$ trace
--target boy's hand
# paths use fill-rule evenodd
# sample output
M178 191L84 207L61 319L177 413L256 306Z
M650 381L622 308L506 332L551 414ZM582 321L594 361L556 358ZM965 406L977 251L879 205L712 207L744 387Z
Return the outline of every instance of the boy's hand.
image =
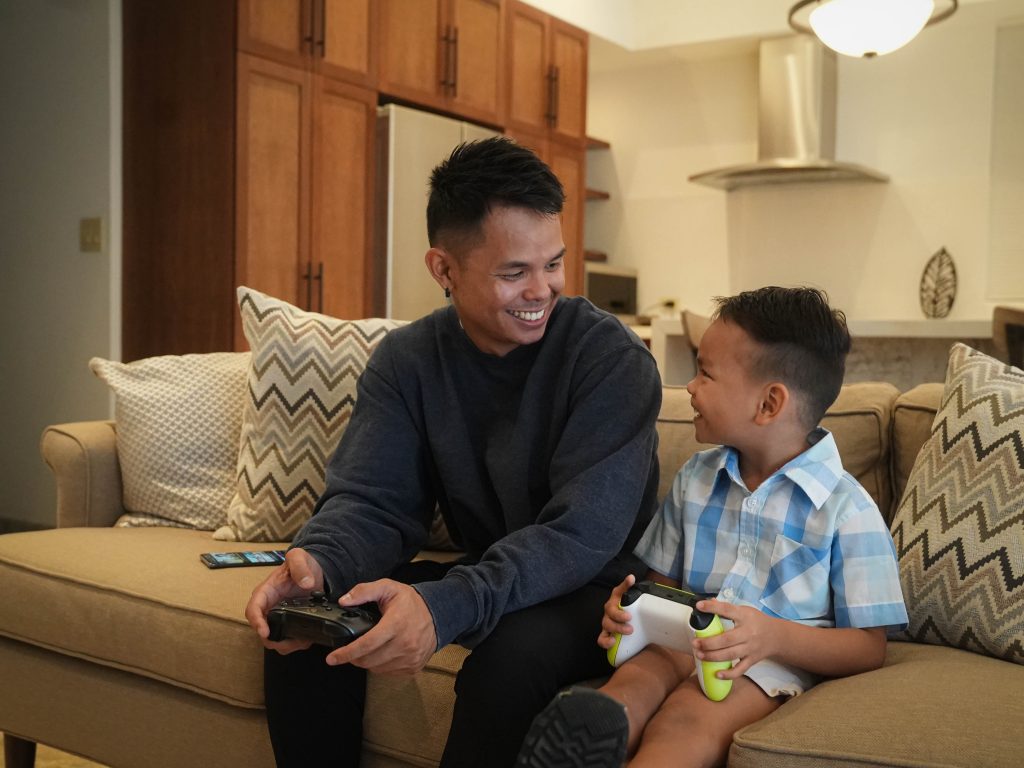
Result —
M616 634L626 635L632 633L633 629L629 622L631 618L631 613L619 607L622 597L629 588L636 582L635 575L628 575L620 584L613 589L609 598L604 605L604 615L602 621L602 630L597 641L599 646L608 651L615 643Z
M697 609L715 614L734 623L734 627L719 635L712 637L695 639L692 643L696 658L703 661L737 661L731 669L717 673L720 679L738 679L755 663L765 658L776 655L776 640L779 621L749 606L738 606L714 599L697 602Z

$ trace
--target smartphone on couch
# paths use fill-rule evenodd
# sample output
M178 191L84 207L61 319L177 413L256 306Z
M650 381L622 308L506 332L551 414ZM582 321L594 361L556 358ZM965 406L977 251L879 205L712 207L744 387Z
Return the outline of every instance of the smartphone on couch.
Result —
M267 551L219 552L204 553L200 555L200 559L207 567L212 569L255 566L269 566L281 564L285 559L285 550L271 550Z

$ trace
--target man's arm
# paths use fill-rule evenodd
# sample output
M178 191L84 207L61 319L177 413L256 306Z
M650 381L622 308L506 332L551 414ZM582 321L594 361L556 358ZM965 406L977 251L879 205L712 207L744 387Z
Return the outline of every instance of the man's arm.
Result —
M358 396L350 422L327 468L326 487L312 516L292 543L307 550L323 568L324 576L334 595L346 592L357 583L384 578L398 564L412 558L426 539L435 504L431 495L425 451L420 432L400 395L377 367L387 350L388 338L382 341L358 383Z

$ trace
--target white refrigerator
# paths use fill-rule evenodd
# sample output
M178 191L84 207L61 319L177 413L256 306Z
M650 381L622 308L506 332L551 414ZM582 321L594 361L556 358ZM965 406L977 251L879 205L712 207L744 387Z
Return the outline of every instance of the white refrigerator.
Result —
M443 291L429 275L424 260L428 248L426 213L430 172L460 143L498 135L494 130L470 123L392 104L378 108L377 145L378 149L376 262L378 275L385 279L378 282L376 303L386 317L405 320L417 319L446 304Z

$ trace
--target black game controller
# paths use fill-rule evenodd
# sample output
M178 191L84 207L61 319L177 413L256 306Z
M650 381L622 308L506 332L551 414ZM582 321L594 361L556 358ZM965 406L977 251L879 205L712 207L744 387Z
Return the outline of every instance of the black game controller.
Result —
M267 620L270 629L269 640L279 642L287 639L308 640L315 644L336 648L344 646L361 636L374 627L381 617L379 609L375 603L346 608L330 602L323 591L315 591L307 598L285 599L268 612Z

